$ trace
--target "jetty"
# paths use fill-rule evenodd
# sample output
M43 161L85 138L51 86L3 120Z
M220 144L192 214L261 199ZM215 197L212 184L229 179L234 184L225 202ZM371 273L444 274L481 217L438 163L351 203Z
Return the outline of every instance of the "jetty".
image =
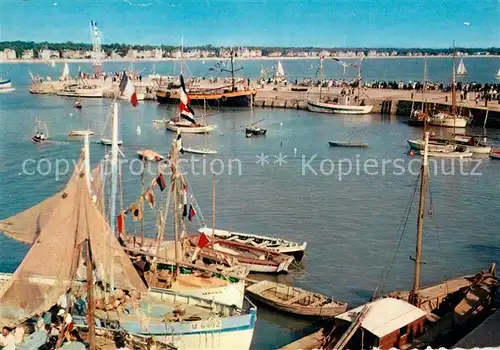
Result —
M380 89L372 88L364 88L359 98L367 103L374 106L372 112L387 115L409 116L412 111L421 107L421 93L415 90ZM307 98L317 98L319 94L319 87L311 87L306 91L292 91L290 86L279 86L272 84L258 84L252 81L249 88L258 90L254 102L254 107L307 110ZM471 114L473 118L472 125L493 128L500 128L500 101L478 102L470 99L457 103L457 107L465 115ZM160 88L164 88L163 81L146 77L140 81L136 80L133 82L137 92L144 94L144 100L156 100L156 93ZM451 92L426 91L426 107L431 110L451 108ZM75 79L65 81L44 81L40 83L33 83L31 92L37 94L56 94L64 89L64 85L79 84ZM84 84L102 89L104 98L113 98L117 95L119 81L113 82L110 77L106 80L102 79L86 79ZM191 85L192 88L207 89L212 89L222 86L224 82L214 83L207 80L202 80ZM340 95L342 88L338 87L322 88L322 96L326 99L332 99Z

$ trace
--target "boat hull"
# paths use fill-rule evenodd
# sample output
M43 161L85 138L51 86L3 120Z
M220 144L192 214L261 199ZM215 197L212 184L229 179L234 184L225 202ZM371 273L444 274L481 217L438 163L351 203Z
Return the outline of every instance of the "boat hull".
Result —
M112 140L110 139L105 138L101 138L100 141L100 142L102 145L111 146L112 144ZM122 145L122 140L118 140L117 143L117 145Z
M103 91L99 89L98 90L90 89L77 89L73 91L61 91L57 93L58 96L69 97L92 98L102 98L103 96Z
M435 143L431 141L428 146L428 150L432 152L449 152L454 151L456 147L454 145L446 143ZM419 139L408 139L407 142L411 149L418 150L423 150L425 145L424 141Z
M208 284L202 284L187 288L182 286L182 283L180 284L174 282L169 290L182 295L195 297L212 301L229 306L234 305L240 308L243 307L244 300L245 284L243 280L238 282L230 283L230 282L223 286L212 287ZM150 290L154 291L155 287Z
M5 87L0 87L0 93L8 93L16 91L16 89L14 88L9 87L3 88Z
M500 152L491 152L489 155L489 157L493 159L497 159L500 160Z
M218 153L216 150L204 149L199 149L189 148L183 147L183 151L186 153L198 154L205 155L214 155Z
M211 125L196 127L186 127L180 126L170 123L166 123L166 129L170 131L184 133L207 133L212 131L216 129L217 125Z
M351 147L360 148L364 148L368 147L368 145L364 143L345 142L336 142L330 141L328 142L331 148L332 147Z
M473 153L468 150L463 152L458 151L444 152L434 151L428 152L428 156L431 157L445 158L452 159L459 159L468 158L472 157ZM424 152L422 149L420 152L421 156L422 154L423 156Z
M67 135L71 137L75 136L89 136L94 135L94 132L90 130L73 130Z
M373 105L358 106L356 105L344 105L327 103L319 102L308 100L308 110L314 112L322 113L345 114L360 115L372 113L371 112L373 108Z
M4 89L11 88L12 84L11 85L11 80L9 79L5 80L1 80L0 83L0 89Z
M438 114L429 118L428 123L430 125L435 126L455 128L465 128L468 124L468 120L462 117L460 117L452 118L454 117L444 113L438 113Z
M225 93L203 94L189 94L191 105L203 105L204 101L208 106L215 107L221 106L232 107L249 107L252 103L256 94L256 90L244 90L246 91L229 92ZM167 90L159 90L156 96L159 103L170 104L179 104L180 95Z

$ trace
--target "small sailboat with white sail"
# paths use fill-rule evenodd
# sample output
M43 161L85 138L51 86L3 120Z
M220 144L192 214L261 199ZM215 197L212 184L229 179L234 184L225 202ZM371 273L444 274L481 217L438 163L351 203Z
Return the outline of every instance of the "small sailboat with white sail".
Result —
M116 133L117 143L119 146L123 144L123 141L119 138L118 133L118 129L112 128L112 135L109 136L111 137L104 136L106 135L107 125L109 120L114 118L113 115L114 111L113 108L110 108L110 111L106 120L106 122L101 135L100 142L103 145L107 146L111 146L112 144L112 138L114 137L114 133Z
M465 65L463 61L463 59L461 59L457 68L456 75L459 76L463 76L467 75L467 71Z
M182 150L186 153L196 154L203 155L214 155L218 153L217 150L209 148L208 141L209 134L205 132L205 143L204 147L198 147L194 146L182 147ZM206 104L204 100L204 111L202 117L204 120L206 117Z
M55 68L56 67L55 60L53 59L51 59L51 65L50 63L51 67Z
M496 79L499 80L500 80L500 67L498 71L497 70Z
M284 69L281 61L278 61L278 62L275 68L274 82L278 84L287 82L286 81L286 77Z

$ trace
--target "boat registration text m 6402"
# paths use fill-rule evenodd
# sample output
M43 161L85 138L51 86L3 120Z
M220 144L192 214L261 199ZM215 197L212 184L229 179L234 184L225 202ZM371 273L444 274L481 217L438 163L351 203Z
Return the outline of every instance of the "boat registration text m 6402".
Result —
M221 321L220 319L211 319L211 320L191 322L191 329L195 331L217 330L222 328Z

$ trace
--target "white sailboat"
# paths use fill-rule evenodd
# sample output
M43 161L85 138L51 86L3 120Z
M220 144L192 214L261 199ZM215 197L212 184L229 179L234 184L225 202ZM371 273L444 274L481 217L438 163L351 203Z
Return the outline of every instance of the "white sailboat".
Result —
M182 148L184 152L188 153L206 155L213 155L217 154L217 150L215 150L208 148L208 133L205 133L205 146L200 148L194 147L184 147ZM204 111L203 116L206 116L206 103L204 100Z
M103 136L106 130L107 122L109 120L109 116L111 115L113 129L112 127L112 137L115 137L114 136L115 131L117 135L116 137L117 141L116 141L118 146L122 145L123 141L118 137L118 132L119 131L115 130L114 124L115 122L114 120L119 117L117 117L117 111L115 111L116 105L117 104L113 104L113 108L111 112L108 116L103 132L101 136ZM112 138L102 137L100 139L100 143L103 145L108 146L112 146Z
M55 60L53 59L51 59L51 67L56 67ZM69 75L69 71L68 69L68 73Z
M467 71L465 66L463 62L463 59L461 59L458 66L456 74L458 76L463 76L467 75Z
M496 75L496 79L499 80L500 80L500 67Z
M278 61L276 68L274 77L274 81L277 83L285 82L286 81L286 77L284 69L282 64L281 61Z

